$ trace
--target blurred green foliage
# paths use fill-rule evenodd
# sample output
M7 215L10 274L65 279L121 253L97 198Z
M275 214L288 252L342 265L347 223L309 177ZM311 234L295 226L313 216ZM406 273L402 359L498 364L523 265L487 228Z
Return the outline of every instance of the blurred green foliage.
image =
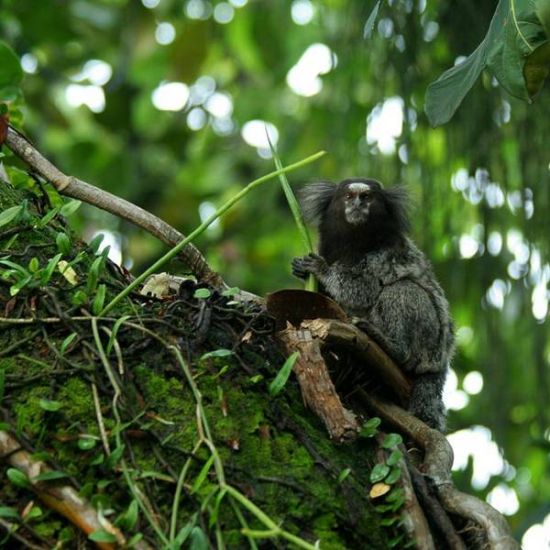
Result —
M293 185L322 178L336 181L355 175L375 177L388 184L406 183L415 196L414 237L430 257L448 295L457 327L458 348L454 363L457 381L449 427L452 432L478 425L488 427L506 462L473 488L469 487L475 463L456 475L464 489L495 498L494 487L521 505L510 519L518 537L550 513L550 356L548 320L550 163L548 115L550 108L548 84L532 106L511 97L487 74L483 73L449 124L432 130L423 111L426 87L461 56L470 54L484 37L498 2L397 0L382 4L370 39L363 38L364 26L375 2L332 0L269 1L265 0L86 0L56 1L4 0L0 6L0 37L22 58L24 97L11 97L12 121L22 127L39 149L65 171L139 204L186 233L246 183L274 168L268 147L251 121L267 121L278 130L277 150L285 164L324 148L330 155L289 178ZM279 184L274 181L238 205L196 243L229 283L257 293L298 285L290 276L290 259L304 250ZM140 230L97 210L82 206L76 226L87 240L100 230L110 231L121 247L123 262L138 272L164 252L163 246ZM481 394L463 381L471 371L481 372L484 384Z

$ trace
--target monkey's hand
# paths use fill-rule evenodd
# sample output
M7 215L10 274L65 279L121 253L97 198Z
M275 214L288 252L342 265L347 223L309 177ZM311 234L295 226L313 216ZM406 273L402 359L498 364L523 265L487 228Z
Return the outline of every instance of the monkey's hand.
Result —
M328 270L328 264L324 258L316 254L310 254L306 256L295 258L292 262L292 271L293 275L304 280L310 274L312 274L318 278L322 277Z

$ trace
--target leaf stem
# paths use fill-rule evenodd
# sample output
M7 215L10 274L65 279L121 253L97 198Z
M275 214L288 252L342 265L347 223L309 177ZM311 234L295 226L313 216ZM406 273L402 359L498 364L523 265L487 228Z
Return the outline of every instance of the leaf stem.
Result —
M253 189L265 182L280 174L300 168L320 158L326 154L323 150L302 160L267 174L251 182L244 188L225 203L184 239L180 242L154 263L108 303L99 314L100 317L105 315L109 311L119 302L127 296L148 277L159 269L172 259L188 244L196 237L202 233L210 225Z

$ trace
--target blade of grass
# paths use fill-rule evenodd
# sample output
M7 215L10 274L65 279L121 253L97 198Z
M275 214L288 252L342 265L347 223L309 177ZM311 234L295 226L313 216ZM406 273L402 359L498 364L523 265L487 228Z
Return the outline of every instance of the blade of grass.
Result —
M177 255L185 246L201 233L218 218L253 189L272 178L277 176L282 173L294 170L302 167L320 158L326 154L323 150L302 160L265 175L251 182L244 188L225 203L184 239L164 255L147 269L107 304L99 314L99 316L103 316L113 308L119 302L127 296L147 278L158 270Z
M285 173L282 171L279 175L279 179L297 227L301 238L307 253L314 253L313 243L309 232L306 225L298 202L290 185ZM277 169L281 170L283 166L277 151L270 138L267 126L265 128L268 143ZM312 274L305 281L305 290L317 291L317 281Z

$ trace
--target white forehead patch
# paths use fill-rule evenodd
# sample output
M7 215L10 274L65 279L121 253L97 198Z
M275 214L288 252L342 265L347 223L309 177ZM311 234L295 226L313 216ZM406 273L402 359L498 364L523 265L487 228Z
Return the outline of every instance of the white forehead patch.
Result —
M353 182L348 185L348 189L353 192L358 192L367 191L371 189L370 185L363 182Z

